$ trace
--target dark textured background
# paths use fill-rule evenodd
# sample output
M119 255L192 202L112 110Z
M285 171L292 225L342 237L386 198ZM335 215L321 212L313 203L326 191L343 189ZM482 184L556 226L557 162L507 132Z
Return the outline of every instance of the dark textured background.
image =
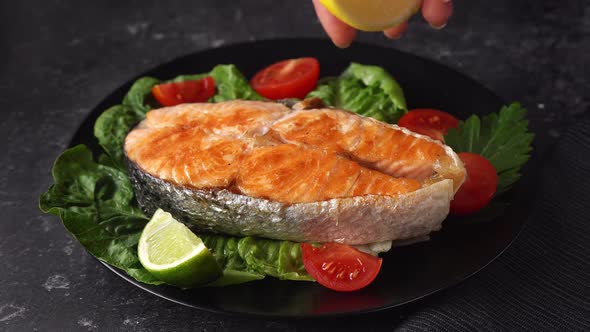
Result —
M55 217L43 215L36 208L38 195L49 186L51 162L65 147L78 125L102 98L128 79L158 64L195 51L241 41L291 37L320 37L324 35L313 13L311 1L146 1L28 1L0 1L0 209L0 330L204 330L235 329L239 330L284 329L321 330L336 327L347 329L456 330L590 330L590 237L587 189L590 185L590 124L585 114L590 108L590 2L583 0L556 1L542 0L456 0L455 15L445 30L433 31L420 19L415 19L408 34L400 41L390 41L378 34L361 34L360 40L392 47L437 60L470 75L509 101L518 100L530 110L531 127L537 135L537 151L545 155L542 190L527 227L512 247L486 270L458 286L406 309L350 319L294 322L239 319L189 309L152 296L128 284L101 266L67 233Z

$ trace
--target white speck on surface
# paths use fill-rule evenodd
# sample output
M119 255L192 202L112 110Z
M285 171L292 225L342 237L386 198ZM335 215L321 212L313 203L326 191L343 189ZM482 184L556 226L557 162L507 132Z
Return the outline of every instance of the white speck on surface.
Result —
M49 232L54 226L55 222L51 220L48 219L50 218L44 218L42 217L43 220L41 224L41 228L42 228L44 232Z
M69 256L70 255L73 253L73 248L74 248L73 244L71 244L66 246L62 249L65 254Z
M538 103L537 106L539 109L545 109L545 104L541 103Z
M55 276L50 276L43 285L43 286L46 290L51 291L54 289L69 289L70 282L69 281L65 276L61 275L53 275Z
M161 33L154 33L152 36L153 39L156 40L161 40L165 38L165 34Z
M126 317L123 322L123 325L130 326L137 326L147 319L147 318L144 317L135 316L131 317Z
M148 23L146 22L136 22L138 23L128 24L127 23L126 28L129 34L134 35L135 35L142 31L146 30L148 26Z
M224 44L225 44L225 40L221 39L215 39L217 40L213 40L212 45L212 47L218 47Z
M93 330L98 329L98 326L91 320L87 318L83 317L81 317L78 321L78 325L85 327L89 330Z
M8 321L18 317L20 317L24 316L24 312L26 311L26 308L11 304L5 304L0 307L0 322Z

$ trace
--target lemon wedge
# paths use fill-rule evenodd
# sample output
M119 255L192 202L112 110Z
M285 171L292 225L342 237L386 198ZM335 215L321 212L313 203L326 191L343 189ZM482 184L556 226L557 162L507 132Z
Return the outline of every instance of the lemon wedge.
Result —
M380 31L397 25L407 20L419 10L421 2L420 0L319 0L328 10L332 14L345 23L359 30L366 31Z

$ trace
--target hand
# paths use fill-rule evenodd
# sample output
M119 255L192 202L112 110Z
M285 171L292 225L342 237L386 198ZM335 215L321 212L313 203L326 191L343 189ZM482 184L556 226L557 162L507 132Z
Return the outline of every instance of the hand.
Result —
M319 0L313 0L314 7L317 15L324 29L335 45L341 48L345 48L349 46L356 36L357 30L343 22L334 16L321 4ZM448 18L452 15L453 7L451 0L423 0L422 7L422 14L425 20L435 29L441 29L446 25ZM382 32L390 39L399 39L408 27L408 22L404 22L395 27L389 28Z

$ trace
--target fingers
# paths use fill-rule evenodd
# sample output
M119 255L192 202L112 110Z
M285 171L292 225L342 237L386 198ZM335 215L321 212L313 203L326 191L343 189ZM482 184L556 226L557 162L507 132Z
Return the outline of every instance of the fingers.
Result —
M319 20L327 34L336 46L341 48L345 48L349 46L356 36L357 31L353 28L341 21L337 18L332 15L318 0L313 0L314 7Z
M453 10L453 6L451 0L423 0L422 14L424 18L433 28L437 29L441 29L445 27L449 18L452 14Z
M357 32L356 30L332 15L318 0L313 0L314 7L319 20L327 34L336 46L341 48L345 48L349 46L356 36ZM452 14L453 10L452 0L423 0L422 10L422 14L425 20L435 29L441 29L445 27L449 18ZM404 22L396 26L383 31L386 36L391 39L399 39L408 28L408 23Z
M407 29L408 27L408 22L406 21L394 27L390 28L387 29L383 31L386 37L390 38L391 39L399 39Z

